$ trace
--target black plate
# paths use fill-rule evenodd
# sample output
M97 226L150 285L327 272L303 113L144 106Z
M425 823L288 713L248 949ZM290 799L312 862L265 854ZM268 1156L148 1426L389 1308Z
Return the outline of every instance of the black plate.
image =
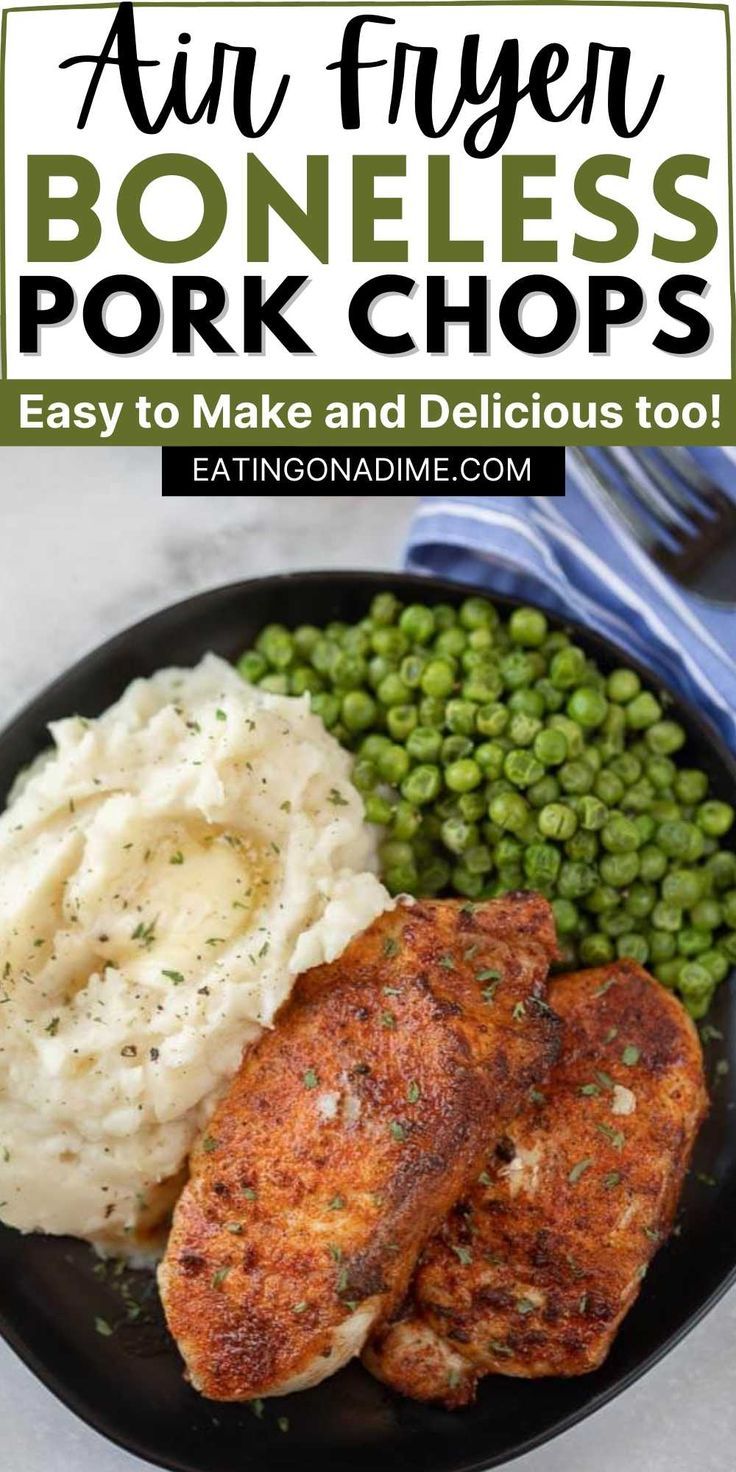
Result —
M733 980L719 989L710 1019L724 1037L708 1047L710 1075L719 1057L731 1061L730 1073L717 1081L711 1113L700 1137L684 1197L680 1231L659 1254L603 1368L584 1378L531 1382L492 1378L482 1383L476 1406L453 1414L420 1406L389 1393L355 1365L310 1392L267 1403L261 1420L247 1407L217 1406L203 1400L183 1383L178 1355L162 1327L154 1295L150 1296L142 1322L124 1324L109 1338L95 1330L96 1315L114 1324L126 1316L120 1280L102 1280L92 1252L81 1243L0 1230L0 1329L10 1344L56 1395L95 1428L138 1456L178 1472L310 1472L466 1472L493 1467L531 1448L578 1421L630 1384L692 1327L736 1277L736 1132L736 1033L730 996ZM438 580L380 573L317 573L277 577L233 585L187 600L134 626L79 663L26 709L0 739L0 795L6 792L16 771L46 744L45 723L73 711L93 716L117 698L129 680L171 663L192 664L209 648L231 658L248 645L261 625L275 619L291 624L361 616L375 590L389 586L404 597L458 601L464 590ZM717 794L735 801L736 765L696 712L673 703L689 735L688 758L711 774ZM632 662L611 644L576 629L576 638L605 666ZM144 1278L131 1274L134 1294L151 1288ZM279 1429L278 1418L288 1416L288 1430Z

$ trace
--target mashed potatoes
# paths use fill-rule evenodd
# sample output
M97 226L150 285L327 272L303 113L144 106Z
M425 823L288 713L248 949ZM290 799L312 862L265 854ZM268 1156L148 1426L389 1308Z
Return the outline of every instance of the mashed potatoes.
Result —
M161 1206L156 1186L180 1172L192 1141L238 1064L245 1043L271 1022L298 972L335 956L391 902L375 875L374 843L349 776L350 760L303 701L265 694L244 684L230 666L210 655L193 671L171 669L135 683L99 720L67 719L51 728L56 749L19 782L0 824L0 1217L14 1226L122 1243Z

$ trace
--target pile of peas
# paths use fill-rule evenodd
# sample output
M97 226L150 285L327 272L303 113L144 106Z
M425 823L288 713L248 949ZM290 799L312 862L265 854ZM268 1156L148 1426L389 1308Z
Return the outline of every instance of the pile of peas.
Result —
M291 632L280 623L265 627L237 666L245 679L277 694L310 695L312 708L336 738L355 754L353 781L363 797L367 819L385 830L380 849L382 876L389 890L423 896L453 893L475 899L527 887L541 892L551 900L565 965L599 965L624 956L649 965L663 984L678 991L692 1017L704 1017L715 989L736 962L736 854L719 846L735 820L732 805L710 797L707 775L674 760L687 736L631 668L616 669L606 676L564 631L551 631L542 611L519 606L505 622L487 599L469 596L457 609L448 604L404 606L387 591L374 597L368 616L352 626L335 620L322 629L306 624Z

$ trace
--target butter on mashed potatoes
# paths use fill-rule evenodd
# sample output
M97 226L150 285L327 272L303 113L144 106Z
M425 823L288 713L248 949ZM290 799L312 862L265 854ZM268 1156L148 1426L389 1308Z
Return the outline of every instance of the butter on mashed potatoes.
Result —
M224 662L210 654L193 670L169 669L133 683L117 703L96 720L70 718L51 727L55 748L18 781L0 828L0 1218L19 1229L68 1233L117 1246L134 1241L136 1231L160 1206L159 1186L180 1172L195 1137L239 1063L244 1044L271 1022L299 972L334 957L391 902L375 874L375 843L350 777L350 759L309 710L308 699L289 699L252 689Z

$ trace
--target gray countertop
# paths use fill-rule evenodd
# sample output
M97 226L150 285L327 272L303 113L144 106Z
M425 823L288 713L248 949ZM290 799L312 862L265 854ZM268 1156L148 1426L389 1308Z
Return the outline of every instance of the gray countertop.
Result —
M248 497L162 500L159 493L159 463L156 451L116 449L0 450L0 694L4 718L75 658L130 622L189 593L240 577L307 566L397 566L413 497ZM515 1464L520 1472L711 1472L730 1472L736 1462L736 1293L734 1289L688 1339L638 1384L582 1425ZM59 1404L4 1346L0 1346L0 1416L3 1472L134 1472L148 1465L107 1443Z

